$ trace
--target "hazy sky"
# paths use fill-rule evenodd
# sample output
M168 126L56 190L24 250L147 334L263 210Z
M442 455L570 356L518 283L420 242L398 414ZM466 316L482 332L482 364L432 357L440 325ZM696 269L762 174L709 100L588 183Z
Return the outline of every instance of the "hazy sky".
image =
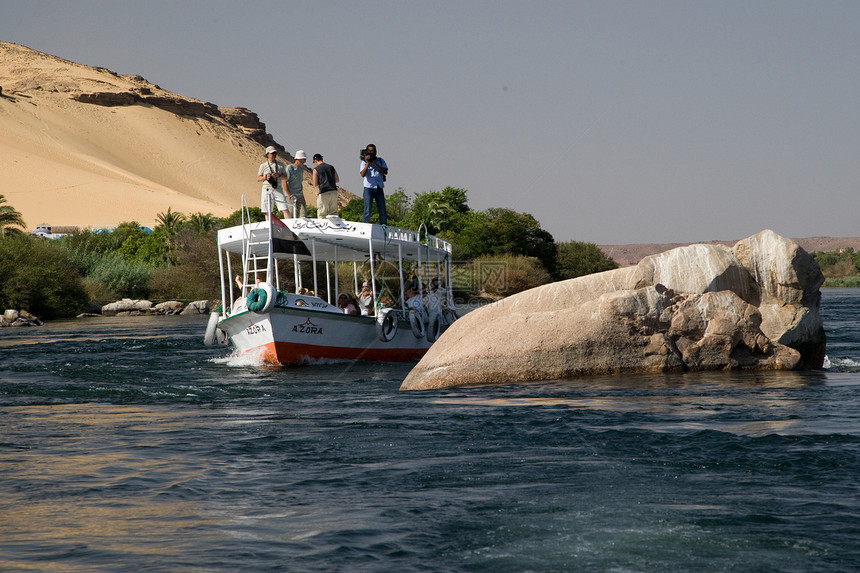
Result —
M138 74L170 91L224 106L241 106L256 111L274 137L290 151L319 152L340 171L342 186L361 195L358 150L373 142L390 166L389 189L403 187L409 194L451 186L465 188L472 208L506 207L532 214L556 239L608 243L679 242L743 238L768 227L788 237L860 236L860 3L856 1L467 1L239 2L0 0L0 38L87 65L103 66L122 74ZM257 193L256 165L249 167L248 194Z

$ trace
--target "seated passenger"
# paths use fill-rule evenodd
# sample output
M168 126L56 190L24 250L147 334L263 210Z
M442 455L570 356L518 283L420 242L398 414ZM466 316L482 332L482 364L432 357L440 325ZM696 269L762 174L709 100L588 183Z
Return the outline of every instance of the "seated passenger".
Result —
M450 313L456 318L457 317L455 309L448 299L447 290L439 286L439 277L432 277L430 283L430 287L425 295L424 302L431 314L435 311L442 312L442 311Z
M349 299L349 303L356 309L356 314L361 315L358 302L355 296L351 293L347 293L348 299Z
M423 313L423 304L418 292L411 283L406 286L406 306L407 310L414 310L419 313Z
M242 277L238 274L237 274L234 279L236 284L241 291L242 289L242 293L244 296L245 292L245 288L246 288L243 282ZM258 278L256 280L256 285L258 285L263 282L264 282L262 279Z
M345 293L341 293L338 297L338 306L344 314L354 315L358 315L359 313L356 307L352 303L349 296Z

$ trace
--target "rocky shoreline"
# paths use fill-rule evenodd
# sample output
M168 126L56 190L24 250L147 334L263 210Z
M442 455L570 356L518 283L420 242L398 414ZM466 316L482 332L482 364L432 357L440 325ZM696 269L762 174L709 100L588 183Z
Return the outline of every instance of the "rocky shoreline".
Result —
M179 301L167 301L156 304L148 300L136 300L127 298L101 306L95 311L79 314L77 318L97 317L132 316L152 315L156 316L179 315L209 315L211 306L209 300L194 301L186 304ZM0 327L43 326L43 321L26 310L7 309L0 317Z
M37 317L25 310L6 309L3 315L0 315L0 327L42 326L43 322Z
M193 301L187 304L174 300L155 304L151 301L143 299L137 300L125 298L102 306L99 314L103 316L129 316L152 315L189 315L210 314L210 302L206 300ZM79 316L91 316L87 314Z

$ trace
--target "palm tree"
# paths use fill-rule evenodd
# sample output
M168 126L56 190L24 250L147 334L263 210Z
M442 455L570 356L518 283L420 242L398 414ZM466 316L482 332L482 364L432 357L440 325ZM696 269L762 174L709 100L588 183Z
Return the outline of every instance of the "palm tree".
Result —
M204 235L215 227L217 220L211 213L204 214L200 212L191 215L188 220L191 227L198 235Z
M432 201L427 204L427 210L425 220L427 226L430 233L434 234L447 228L451 223L456 212L453 207L445 203L438 201Z
M0 239L11 233L21 233L22 231L14 227L18 226L26 229L26 225L22 217L21 213L10 206L1 204L6 203L5 196L0 195Z
M178 212L172 212L169 206L166 213L158 213L157 218L158 222L163 226L169 235L175 234L180 224L186 220L186 216L182 213Z
M168 256L171 256L176 247L175 237L181 224L186 220L186 216L180 212L172 212L169 206L166 213L158 213L157 220L164 229L165 233L165 242L168 252Z

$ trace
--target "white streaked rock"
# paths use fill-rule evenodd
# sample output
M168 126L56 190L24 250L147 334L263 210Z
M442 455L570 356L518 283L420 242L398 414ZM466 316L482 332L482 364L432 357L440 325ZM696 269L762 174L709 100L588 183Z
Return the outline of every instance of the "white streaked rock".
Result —
M448 329L406 378L400 389L419 389L538 380L610 373L726 369L792 369L821 366L824 357L825 341L819 310L822 276L815 260L793 242L770 231L764 231L729 248L717 245L692 245L645 258L638 265L546 285L507 298L465 315Z

